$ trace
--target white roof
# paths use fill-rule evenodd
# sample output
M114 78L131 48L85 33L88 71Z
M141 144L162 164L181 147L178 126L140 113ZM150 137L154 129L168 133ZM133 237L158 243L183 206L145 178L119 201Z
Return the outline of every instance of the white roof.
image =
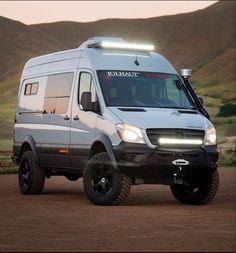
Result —
M78 48L44 55L30 59L25 65L24 72L24 76L35 75L38 73L46 73L53 70L55 71L59 71L78 68L78 63L80 68L88 68L94 70L126 70L139 71L160 72L177 74L176 70L173 67L166 58L159 54L151 52L146 52L121 49L95 48L88 48L89 45L99 43L103 41L108 41L126 43L122 38L104 37L94 37L86 41ZM134 64L137 59L138 64Z
M135 52L122 50L100 49L87 48L83 50L81 57L80 64L80 68L88 68L94 70L126 70L139 71L156 72L171 73L176 74L177 72L173 67L168 60L161 55L156 53L142 52ZM135 63L136 59L140 65L136 65Z

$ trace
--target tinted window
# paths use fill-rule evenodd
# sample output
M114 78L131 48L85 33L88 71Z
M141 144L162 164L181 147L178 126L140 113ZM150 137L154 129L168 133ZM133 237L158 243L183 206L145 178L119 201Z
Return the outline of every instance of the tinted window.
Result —
M46 86L45 97L57 97L70 96L70 94L73 78L73 73L62 73L64 74L60 74L52 75L48 76L47 84Z
M79 93L79 103L81 103L81 97L83 92L86 92L91 91L91 78L92 80L91 74L87 73L81 73L80 76L80 84L79 88L80 86Z
M24 95L25 94L26 95L30 95L31 85L32 84L26 84L25 89Z
M48 78L46 87L44 103L44 113L54 114L61 114L66 113L68 107L70 95L73 79L73 73L64 73L62 74L50 75Z
M107 106L116 106L139 107L176 108L185 108L190 109L194 108L193 103L190 98L183 85L177 75L173 74L146 72L122 71L98 71L98 76L103 94L106 102Z
M67 110L69 102L70 97L58 97L56 100L56 107L55 112L56 114L65 113Z
M48 114L52 113L55 113L56 107L56 98L45 98L44 101L44 113L50 113Z
M23 113L26 112L42 112L44 100L44 96L46 80L46 77L35 77L37 78L28 79L23 81L22 87L19 99L19 112Z
M25 85L25 90L24 95L36 95L37 93L38 87L38 83L29 83Z
M36 95L37 93L38 87L38 83L32 83L31 86L31 95Z
M92 98L92 102L96 102L97 100L96 90L95 87L92 76L90 73L85 73L85 72L80 74L79 91L79 104L81 104L81 97L83 92L91 92Z

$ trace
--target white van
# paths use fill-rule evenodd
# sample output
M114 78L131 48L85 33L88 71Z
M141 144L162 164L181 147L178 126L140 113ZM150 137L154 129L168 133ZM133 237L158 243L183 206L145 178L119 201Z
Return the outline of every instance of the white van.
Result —
M212 200L218 190L219 180L217 169L218 154L215 129L199 98L193 90L189 82L190 70L183 69L181 78L171 64L160 54L154 53L151 45L130 44L119 38L105 37L94 37L85 42L77 49L53 53L30 59L25 65L22 75L17 102L14 132L13 160L19 164L19 184L22 194L40 194L43 190L45 177L49 178L54 175L64 175L70 180L76 180L83 176L84 189L89 200L98 205L113 205L120 204L129 194L131 185L140 184L163 184L170 185L171 190L176 199L182 203L195 204L205 204Z

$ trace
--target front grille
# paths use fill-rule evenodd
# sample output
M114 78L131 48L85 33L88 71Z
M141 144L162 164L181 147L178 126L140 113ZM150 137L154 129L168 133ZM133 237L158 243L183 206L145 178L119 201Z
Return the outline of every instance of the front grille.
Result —
M205 132L202 130L181 129L180 129L147 129L146 132L150 142L154 145L159 146L160 146L159 141L160 138L171 138L187 140L199 140L199 139L203 141L204 139ZM183 147L184 145L182 144L175 144L174 147ZM165 146L172 146L173 148L173 144L165 144ZM186 145L186 146L190 147L192 145ZM195 147L197 146L195 145L194 145ZM197 145L200 146L202 145Z
M148 158L148 162L151 164L156 164L157 167L174 166L173 163L174 160L181 159L187 160L189 162L189 166L200 166L205 166L204 165L206 161L206 157L201 149L194 150L188 151L182 149L177 152L170 151L166 151L162 149L153 151L153 155L152 155ZM188 166L184 166L184 167L188 167Z

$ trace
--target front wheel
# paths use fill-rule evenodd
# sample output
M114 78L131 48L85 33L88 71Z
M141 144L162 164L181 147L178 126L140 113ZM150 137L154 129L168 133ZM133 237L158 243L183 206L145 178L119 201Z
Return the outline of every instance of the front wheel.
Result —
M127 198L131 188L132 182L131 178L120 173L114 170L110 162L109 157L107 153L99 153L91 158L88 163L84 171L83 179L85 192L90 201L98 205L118 205Z
M199 205L203 205L209 203L215 196L217 192L219 185L219 175L217 169L214 173L205 175L202 179L197 181L197 182L186 185L172 185L171 188L172 193L177 200L182 203L186 204Z

